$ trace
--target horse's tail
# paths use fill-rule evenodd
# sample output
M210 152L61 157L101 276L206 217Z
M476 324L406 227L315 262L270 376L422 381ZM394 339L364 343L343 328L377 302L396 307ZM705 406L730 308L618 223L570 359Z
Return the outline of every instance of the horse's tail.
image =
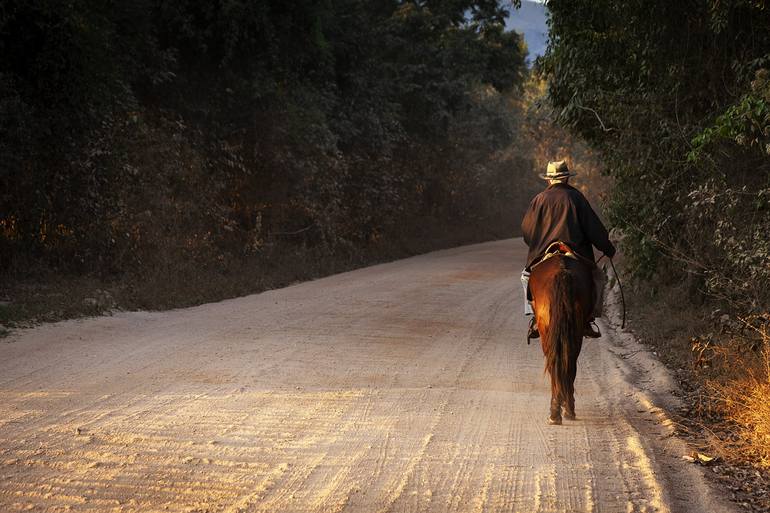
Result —
M555 275L551 291L549 310L549 327L543 335L545 344L548 349L546 357L546 369L549 373L557 396L566 402L574 393L574 385L569 375L570 371L571 357L570 352L571 342L579 335L577 331L580 327L577 322L579 312L576 311L573 302L575 292L571 272L560 261L559 270Z

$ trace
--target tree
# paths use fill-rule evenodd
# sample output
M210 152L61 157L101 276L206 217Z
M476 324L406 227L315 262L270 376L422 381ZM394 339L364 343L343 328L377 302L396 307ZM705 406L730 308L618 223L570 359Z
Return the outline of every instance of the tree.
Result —
M662 265L698 277L698 283L710 293L724 299L757 305L758 298L767 298L766 287L757 284L770 281L766 236L770 217L766 197L770 181L767 142L768 110L765 77L770 59L770 13L762 1L709 2L561 1L549 1L551 39L547 54L538 64L550 80L549 95L563 122L597 146L604 155L609 172L616 178L616 189L608 211L613 224L625 230L627 254L637 275L651 277Z

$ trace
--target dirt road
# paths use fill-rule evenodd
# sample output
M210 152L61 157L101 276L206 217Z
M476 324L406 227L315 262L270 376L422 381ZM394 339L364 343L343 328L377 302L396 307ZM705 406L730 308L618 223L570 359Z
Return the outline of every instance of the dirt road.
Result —
M247 297L164 313L131 313L43 326L0 341L0 511L90 511L418 512L722 511L693 465L682 461L682 447L670 434L666 415L652 403L664 377L659 370L629 367L637 355L620 336L585 342L576 387L578 421L546 426L549 393L539 345L527 346L518 274L525 255L523 242L516 239L438 252Z

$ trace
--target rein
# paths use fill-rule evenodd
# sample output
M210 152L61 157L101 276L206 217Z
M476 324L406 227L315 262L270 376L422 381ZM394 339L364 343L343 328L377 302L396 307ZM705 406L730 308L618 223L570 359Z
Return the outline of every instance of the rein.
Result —
M621 329L625 329L626 315L626 305L622 285L612 259L613 258L607 257L610 262L613 272L618 283L621 295L622 305L623 308L622 313L622 318ZM596 261L597 265L599 261L607 255L604 254Z

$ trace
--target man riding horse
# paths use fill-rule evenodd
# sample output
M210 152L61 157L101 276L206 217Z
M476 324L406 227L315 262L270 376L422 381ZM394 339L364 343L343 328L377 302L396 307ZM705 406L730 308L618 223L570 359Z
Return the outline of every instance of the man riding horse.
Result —
M592 269L594 285L594 298L593 311L584 329L584 337L597 338L601 336L598 328L592 326L594 319L601 315L603 292L606 276L594 263L593 245L610 258L614 256L616 249L610 241L607 230L583 194L569 184L569 178L577 173L570 171L566 162L562 160L548 163L546 175L539 175L549 182L549 186L532 200L521 224L523 237L529 248L526 266L521 275L525 298L524 305L525 315L533 316L528 287L531 267L541 261L550 245L556 242L564 243L587 262ZM539 338L534 316L530 322L528 338Z

